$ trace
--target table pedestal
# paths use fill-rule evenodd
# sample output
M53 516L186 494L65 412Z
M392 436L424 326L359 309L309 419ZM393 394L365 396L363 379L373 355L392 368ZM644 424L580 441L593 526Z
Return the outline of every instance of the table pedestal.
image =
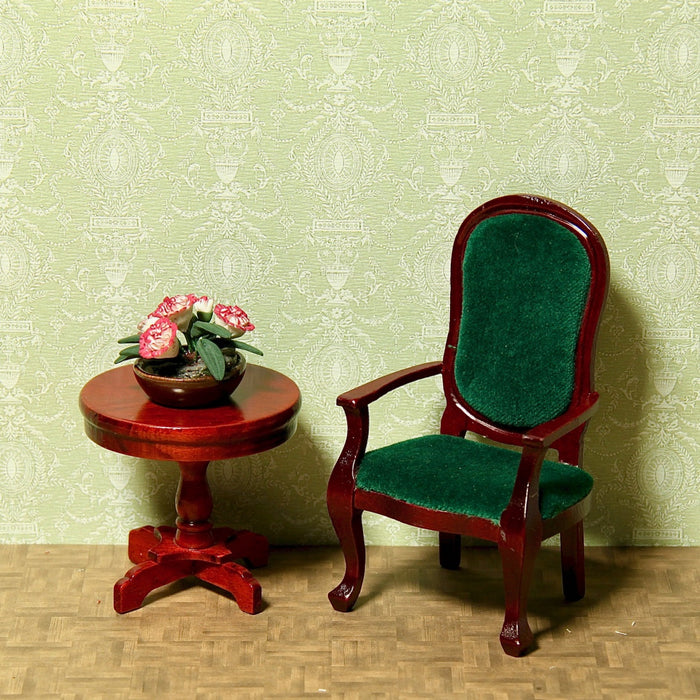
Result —
M230 528L213 528L209 520L213 503L206 477L207 462L179 462L180 478L176 499L177 520L176 527L141 527L130 532L128 552L130 560L135 564L114 586L114 609L119 613L125 613L140 607L146 595L157 588L189 576L211 583L229 592L243 611L252 614L261 612L261 586L245 567L235 562L242 559L250 567L265 566L268 560L269 548L266 537L247 531L235 531Z

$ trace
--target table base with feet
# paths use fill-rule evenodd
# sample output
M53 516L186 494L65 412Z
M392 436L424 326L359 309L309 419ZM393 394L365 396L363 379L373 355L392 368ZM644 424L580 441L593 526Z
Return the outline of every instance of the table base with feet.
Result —
M242 560L250 568L265 566L268 560L269 549L267 540L264 536L248 531L236 531L230 528L216 528L211 531L213 543L209 546L201 549L185 548L176 543L177 529L173 527L158 527L146 526L130 531L128 553L130 561L136 564L114 585L114 609L119 613L129 612L140 607L146 595L157 588L184 578L192 576L212 584L230 593L242 611L251 614L260 612L262 605L260 585L247 568L236 562Z

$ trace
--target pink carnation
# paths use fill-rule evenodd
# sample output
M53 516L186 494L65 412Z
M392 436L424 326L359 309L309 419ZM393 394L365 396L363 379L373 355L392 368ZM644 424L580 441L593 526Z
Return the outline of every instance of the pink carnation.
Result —
M145 329L139 339L139 353L141 357L148 359L164 359L177 356L180 348L180 344L177 338L177 325L166 318L159 318Z
M198 296L191 294L185 295L177 295L170 297L165 297L151 315L156 317L167 318L176 324L179 330L186 331L192 317L194 304L198 301Z
M244 332L254 330L255 326L252 323L245 312L239 306L229 306L217 304L214 308L213 322L225 328L231 332L232 337L240 337Z
M197 298L194 304L193 309L195 313L204 315L208 315L210 319L214 304L212 300L206 296L202 296Z
M154 323L159 320L159 317L153 315L149 315L140 321L137 325L137 330L142 334L148 327Z

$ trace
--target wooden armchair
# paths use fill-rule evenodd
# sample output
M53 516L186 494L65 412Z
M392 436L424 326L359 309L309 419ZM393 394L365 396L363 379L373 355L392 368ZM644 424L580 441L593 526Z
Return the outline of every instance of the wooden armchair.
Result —
M502 559L506 611L500 639L506 654L520 655L532 644L533 636L527 620L526 603L533 565L542 541L560 532L564 596L569 601L584 596L583 518L589 510L592 479L582 468L582 436L599 399L592 386L592 362L599 319L607 291L609 266L605 244L594 227L569 207L541 197L514 194L489 201L470 214L461 225L452 249L450 321L443 359L399 371L342 394L336 401L345 410L348 430L345 445L330 477L327 494L329 512L344 553L346 569L342 582L328 594L336 610L351 611L359 595L365 571L365 548L362 527L362 511L370 511L422 528L439 531L440 564L446 568L459 568L462 534L496 542ZM410 382L441 373L446 401L439 434L414 438L367 452L370 404L384 394ZM521 450L509 449L465 438L467 431ZM557 451L558 461L544 459L549 447Z

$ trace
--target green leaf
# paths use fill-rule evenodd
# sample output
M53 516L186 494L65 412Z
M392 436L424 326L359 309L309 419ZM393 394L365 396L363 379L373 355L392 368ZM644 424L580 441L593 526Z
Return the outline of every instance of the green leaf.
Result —
M127 344L134 343L138 342L141 334L139 333L129 336L128 336L118 340L117 343L122 344Z
M231 338L231 333L227 329L221 326L214 324L201 321L196 321L193 325L192 329L193 335L198 336L205 332L213 334L223 338Z
M219 382L223 379L225 372L225 359L219 347L209 339L202 337L197 341L197 350L212 376Z
M241 349L246 351L251 352L260 356L263 356L263 352L260 350L248 344L238 340L234 340L232 344L238 349Z
M133 345L122 349L119 354L124 355L128 357L135 357L139 355L140 345Z
M121 362L139 357L139 345L134 345L129 347L128 347L121 350L117 358L114 362L115 365Z

